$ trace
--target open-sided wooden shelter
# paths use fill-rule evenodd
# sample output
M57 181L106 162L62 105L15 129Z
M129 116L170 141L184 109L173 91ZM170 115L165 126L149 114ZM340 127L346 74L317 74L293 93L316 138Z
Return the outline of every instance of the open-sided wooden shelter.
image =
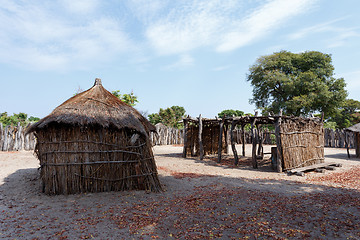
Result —
M219 121L216 119L205 119L201 118L196 119L188 117L184 119L184 144L183 157L192 156L200 156L201 159L205 155L209 155L221 153L227 153L227 138L223 137L227 135L227 126L224 127L224 122Z
M150 131L154 131L155 127L136 110L114 96L102 86L100 79L96 79L93 87L81 93L74 96L53 110L51 114L31 126L26 132L34 132L37 138L35 152L40 162L42 187L44 192L48 194L70 194L82 192L119 191L124 190L138 190L161 191L161 186L159 180L152 150L148 135Z
M229 117L222 119L202 119L201 116L197 119L191 118L184 118L184 124L185 128L184 135L184 146L183 157L188 157L191 152L191 156L200 156L200 160L205 155L215 154L214 150L212 152L204 150L211 146L211 149L218 149L218 162L221 162L221 154L227 151L227 131L230 125L230 140L234 157L234 163L237 164L239 159L235 145L233 133L236 126L241 126L243 143L242 154L245 157L245 142L244 127L247 123L251 125L252 145L252 164L254 168L258 167L257 160L262 153L262 146L261 125L268 124L273 124L275 127L276 147L272 155L274 159L273 164L275 168L279 172L324 162L324 138L323 121L319 118L307 118L284 116L257 116ZM218 137L217 141L208 138L204 133L211 132L211 136ZM211 129L205 130L205 126Z

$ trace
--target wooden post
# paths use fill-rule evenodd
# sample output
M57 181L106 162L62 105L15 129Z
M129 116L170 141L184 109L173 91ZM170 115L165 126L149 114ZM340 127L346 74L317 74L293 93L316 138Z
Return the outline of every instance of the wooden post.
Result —
M255 116L251 123L251 127L252 141L252 164L254 169L258 168L256 152L257 138L256 130L255 126L257 114L257 112L255 112Z
M4 131L2 123L0 121L0 152L2 149L4 138L4 132L3 134Z
M241 126L241 130L242 144L242 156L245 156L245 143L246 145L245 140L246 142L245 135L245 128L244 130L245 125L244 122Z
M261 127L262 126L257 124L256 126L258 134L257 133L258 137L259 143L257 154L258 155L259 155L263 157L263 143L264 141L263 132Z
M225 153L228 154L228 125L224 123L224 137L226 149L225 147Z
M278 118L276 119L275 126L276 146L277 144L277 162L276 160L277 166L277 172L282 172L282 155L281 140L280 127L281 121L282 111L281 109Z
M188 123L187 119L183 119L184 125L184 135L183 137L184 141L183 154L183 158L186 158L187 157L187 153L188 137L187 135L188 131Z
M277 170L277 166L276 168L277 162L276 162L277 160L277 148L275 147L271 147L271 165L273 170Z
M354 132L355 149L356 151L356 158L360 158L360 143L359 145L360 138L360 134L358 132Z
M345 145L347 149L347 153L349 160L351 157L350 158L349 148L348 139L347 134L348 136L347 131L345 131Z
M200 160L203 160L204 152L203 144L202 139L202 132L203 128L202 119L201 113L199 116L199 130L198 134L199 146L199 150Z
M22 136L22 132L23 130L21 125L19 121L16 128L16 132L14 134L14 150L18 151L21 150L22 150L23 140L21 136Z
M5 125L4 135L4 139L2 149L2 151L7 151L8 149L8 137L9 125L7 125L6 127Z
M334 130L331 130L331 147L335 147L335 134Z
M192 126L191 135L190 148L191 156L194 157L196 153L196 146L197 142L195 141L196 137L195 130L194 131L195 127L196 126Z
M238 156L234 140L233 132L235 128L235 124L236 125L234 120L232 120L230 132L231 145L234 157L234 164L237 165L239 160L238 157Z
M218 142L218 163L222 162L221 161L222 147L222 143L223 129L225 117L223 117L220 123L219 141Z

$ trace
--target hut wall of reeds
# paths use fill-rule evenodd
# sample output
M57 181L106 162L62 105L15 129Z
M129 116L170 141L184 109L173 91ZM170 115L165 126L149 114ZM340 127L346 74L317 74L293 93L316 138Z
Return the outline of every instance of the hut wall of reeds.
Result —
M310 166L311 165L324 162L324 132L322 120L315 118L282 117L280 127L280 138L282 154L282 168L284 171L300 167Z
M42 183L42 190L47 194L70 194L82 192L91 192L137 190L160 191L161 187L158 177L157 170L149 138L149 132L155 129L142 115L133 108L115 97L102 86L100 79L96 79L94 86L88 90L71 98L55 109L51 114L31 126L26 132L34 132L38 140L34 151L40 161L40 176Z

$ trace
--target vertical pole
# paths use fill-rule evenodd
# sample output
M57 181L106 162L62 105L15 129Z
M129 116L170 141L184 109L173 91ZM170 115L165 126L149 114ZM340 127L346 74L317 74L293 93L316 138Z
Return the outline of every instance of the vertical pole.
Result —
M190 127L188 128L191 129L190 134L191 132L190 145L189 143L190 149L190 153L192 157L194 157L196 153L196 146L197 142L195 141L196 137L196 122Z
M245 124L243 123L242 122L241 129L242 145L242 156L245 156L245 146L246 142L244 141L246 141L245 136L245 128L244 130Z
M199 118L199 130L198 134L199 146L199 150L200 160L203 160L204 152L202 138L202 129L203 131L202 117L200 113Z
M360 156L360 143L359 145L360 138L360 134L357 132L353 133L355 134L354 141L355 141L356 157L357 158L359 158Z
M228 125L224 123L224 137L226 149L225 147L225 153L228 154Z
M218 143L218 163L222 162L221 161L222 148L222 144L223 128L224 124L225 116L224 116L221 121L220 124L219 140Z
M256 126L258 139L259 147L258 145L257 155L261 155L262 157L263 143L263 132L261 126L262 125L257 124Z
M4 138L4 131L2 123L0 121L0 151L2 151L3 144Z
M238 157L238 156L234 140L234 136L233 132L235 128L235 124L236 125L234 120L232 120L230 132L231 145L234 157L234 164L237 165L239 160Z
M9 125L7 125L6 127L5 125L4 135L4 139L2 149L2 151L8 151L8 144L9 146L8 137L9 139L8 135L9 129Z
M282 111L281 109L278 118L276 119L275 126L276 146L277 144L277 161L276 159L277 167L277 172L281 172L283 171L282 166L282 155L281 140L280 127L281 121Z
M187 135L188 133L188 123L187 119L183 119L184 125L184 130L183 137L184 141L183 154L183 158L186 158L187 154L188 137Z
M257 139L256 132L255 124L256 122L257 112L255 112L255 116L252 121L251 124L252 141L252 164L254 169L258 168L256 152Z
M348 158L350 159L349 146L348 142L347 131L345 131L345 146L346 144Z

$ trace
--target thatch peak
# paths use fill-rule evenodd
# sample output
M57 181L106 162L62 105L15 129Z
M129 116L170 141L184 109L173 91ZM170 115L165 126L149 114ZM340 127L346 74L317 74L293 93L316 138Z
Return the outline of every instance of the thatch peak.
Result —
M102 83L100 78L96 78L95 81L94 86L99 85L103 86L102 85Z
M46 127L53 123L58 124L63 124L81 126L95 125L106 128L114 128L121 129L125 128L132 129L142 134L147 135L150 131L154 131L156 130L154 126L134 108L123 102L108 91L102 86L101 79L97 78L96 77L94 86L87 90L72 97L56 108L55 108L51 114L32 125L30 127L27 132L35 131Z

